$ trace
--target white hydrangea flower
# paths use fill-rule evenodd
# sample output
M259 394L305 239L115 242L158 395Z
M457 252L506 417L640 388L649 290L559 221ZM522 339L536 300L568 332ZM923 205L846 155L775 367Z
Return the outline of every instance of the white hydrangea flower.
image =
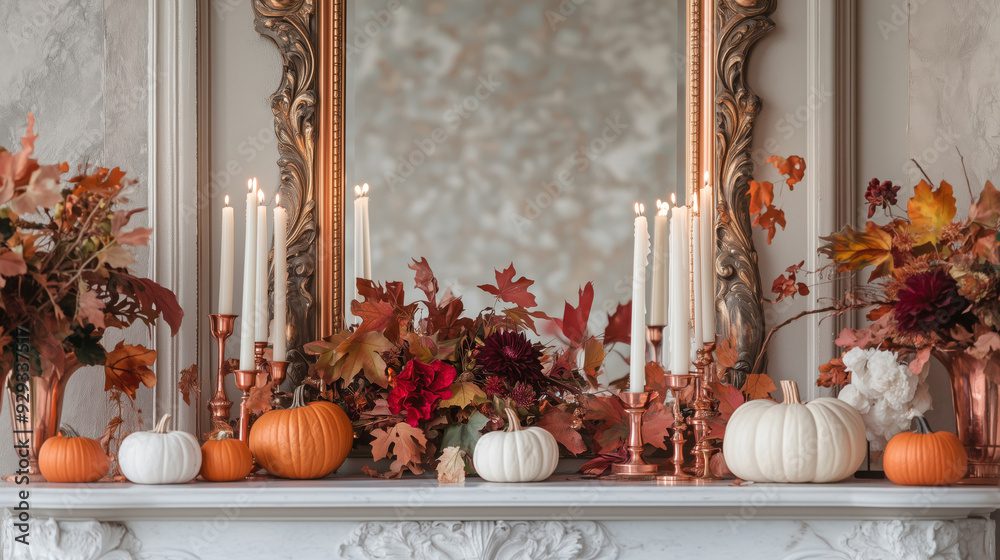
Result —
M852 375L852 382L841 390L839 398L859 411L864 419L868 438L874 450L881 450L892 436L908 428L913 417L924 413L931 408L931 398L929 388L925 382L927 374L926 370L919 375L912 375L905 364L900 364L896 352L855 348L842 357L846 368Z

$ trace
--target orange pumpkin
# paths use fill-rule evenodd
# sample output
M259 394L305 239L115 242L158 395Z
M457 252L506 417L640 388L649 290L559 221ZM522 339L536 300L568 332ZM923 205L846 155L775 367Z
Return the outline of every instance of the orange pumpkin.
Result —
M241 480L247 477L253 469L253 457L247 444L240 440L232 438L230 432L220 431L205 441L201 448L202 452L202 460L200 474L204 480L212 482L227 482Z
M917 427L915 431L898 433L887 444L883 459L883 467L886 475L893 483L901 485L919 485L932 486L954 484L965 476L968 460L966 451L956 435L949 432L933 432L925 418L919 416L915 418Z
M250 431L249 446L259 464L271 474L282 478L299 479L313 479L325 477L337 469L343 463L353 444L354 432L349 418L339 406L324 400L303 404L303 386L296 388L290 408L282 410L270 410L255 421Z
M63 426L59 434L46 440L39 451L39 468L46 481L58 483L82 483L98 481L108 473L110 466L109 458L97 440L79 436L70 426Z

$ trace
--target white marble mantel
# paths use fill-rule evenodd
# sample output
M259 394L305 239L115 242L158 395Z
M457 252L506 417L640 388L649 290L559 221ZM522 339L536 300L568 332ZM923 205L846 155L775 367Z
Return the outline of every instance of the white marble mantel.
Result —
M28 548L12 542L11 510L7 508L3 534L3 558L60 559L174 559L257 558L496 559L593 559L648 558L655 554L685 554L697 558L786 559L992 559L995 555L994 522L987 517L1000 507L1000 488L966 487L936 488L903 488L883 482L856 481L832 485L749 485L661 486L648 482L611 482L564 477L537 484L490 484L472 478L462 486L440 486L432 479L379 480L350 478L298 482L270 480L232 484L198 483L174 486L145 486L125 484L31 485L32 545ZM5 509L15 503L17 487L0 486Z

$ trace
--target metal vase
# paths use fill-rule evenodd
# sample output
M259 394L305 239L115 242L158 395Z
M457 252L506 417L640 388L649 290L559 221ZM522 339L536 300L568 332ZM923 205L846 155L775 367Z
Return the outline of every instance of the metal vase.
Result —
M57 434L60 426L65 388L69 378L81 367L73 354L67 354L65 366L61 371L51 368L44 372L21 370L22 375L17 375L14 370L8 370L1 375L8 396L15 453L18 458L18 467L15 476L26 474L32 477L39 477L38 457L42 444L49 438Z
M969 469L964 484L1000 484L1000 382L1000 356L996 353L981 361L962 353L940 353L935 356L946 368L950 376L958 436L967 451L969 459Z

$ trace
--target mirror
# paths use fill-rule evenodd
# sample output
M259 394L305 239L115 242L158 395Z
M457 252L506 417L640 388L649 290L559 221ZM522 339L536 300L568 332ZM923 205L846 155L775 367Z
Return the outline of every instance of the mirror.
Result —
M535 280L533 290L542 308L555 314L588 280L595 283L597 301L609 311L630 297L633 235L633 201L654 209L656 199L685 201L686 3L679 0L591 0L587 2L508 0L503 2L429 1L425 2L348 0L346 4L346 60L344 71L344 283L347 302L355 295L354 185L366 182L372 187L368 201L372 279L403 280L412 288L411 258L427 257L443 288L462 295L468 310L474 311L493 305L493 297L474 287L493 279L493 270L513 262L519 274Z

